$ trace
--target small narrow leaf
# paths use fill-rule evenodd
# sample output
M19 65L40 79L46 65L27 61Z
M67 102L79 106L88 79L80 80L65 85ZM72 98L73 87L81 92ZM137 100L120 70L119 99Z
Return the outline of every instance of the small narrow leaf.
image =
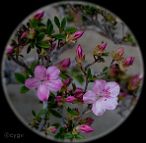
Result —
M25 93L29 91L29 89L27 87L23 86L20 88L20 93L24 94Z
M59 20L57 16L55 16L54 19L54 21L58 28L60 28L60 24Z
M51 114L55 116L56 117L61 118L62 117L60 113L53 109L50 109Z
M64 17L61 23L61 28L63 31L66 25L66 17Z
M35 116L36 116L36 113L33 109L32 111L32 115Z
M25 79L25 76L24 75L19 73L15 73L15 77L16 81L20 83L24 83Z
M47 24L47 34L51 35L53 32L53 25L50 19L48 19Z
M50 47L50 43L47 41L42 41L38 43L37 46L42 48L46 48L46 49Z
M63 40L67 37L66 36L65 34L57 34L52 37L56 38L58 40Z
M66 33L68 33L72 34L76 32L78 30L74 27L67 27L65 30Z

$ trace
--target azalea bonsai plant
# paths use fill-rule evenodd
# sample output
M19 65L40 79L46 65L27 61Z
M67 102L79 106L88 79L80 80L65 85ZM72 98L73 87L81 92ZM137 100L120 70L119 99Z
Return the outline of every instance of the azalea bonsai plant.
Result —
M20 89L20 93L25 93L32 89L35 93L35 95L42 106L42 108L37 114L33 109L32 113L34 117L30 125L32 127L47 135L51 135L58 139L68 139L71 141L85 138L85 134L93 133L95 129L92 125L94 119L87 114L91 112L97 118L102 115L108 110L115 110L118 106L119 102L123 100L127 94L131 94L134 98L142 79L141 75L128 75L126 71L134 63L135 57L131 56L125 56L124 49L120 47L114 51L108 52L108 44L103 41L97 44L92 52L92 62L89 63L86 59L86 54L81 44L76 44L78 39L84 36L84 32L74 27L68 27L66 17L59 19L56 15L53 20L47 19L46 24L43 20L44 12L39 10L26 24L21 26L9 45L6 50L8 59L13 61L23 68L23 73L15 73L15 77L18 83L21 85ZM70 47L74 47L75 53L74 57L75 61L74 63L69 57L66 57L60 61L55 62L55 54ZM93 65L105 62L108 56L112 57L110 65L105 66L100 73L93 70ZM25 56L33 50L38 59L28 64L25 61ZM51 122L51 119L52 115L60 119L60 121ZM81 109L82 105L86 108Z

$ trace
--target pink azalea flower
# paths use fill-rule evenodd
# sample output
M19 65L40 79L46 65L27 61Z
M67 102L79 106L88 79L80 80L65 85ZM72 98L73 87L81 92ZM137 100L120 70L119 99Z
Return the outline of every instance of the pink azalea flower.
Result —
M79 44L76 49L76 59L78 63L79 61L79 63L83 61L85 59L85 55L82 48L80 44Z
M64 59L58 63L59 67L61 70L65 70L69 67L71 63L70 58L66 58Z
M60 72L60 70L55 66L51 66L46 69L44 66L40 65L36 66L36 67L34 71L34 77L30 78L25 81L25 86L30 89L37 89L37 98L38 96L39 100L44 101L48 100L50 93L51 92L56 92L60 90L62 86L62 82L59 76Z
M39 11L34 15L34 19L39 20L41 20L44 15L44 11L41 10Z
M83 125L79 125L77 128L77 130L83 133L90 133L94 131L94 129L88 125L86 124L81 124Z
M90 90L86 92L83 96L83 101L88 104L92 104L92 111L96 116L100 116L101 115L107 110L114 110L116 107L118 103L118 99L117 96L119 95L120 89L119 85L115 82L107 82L104 80L97 80L94 82L93 89L94 90Z
M69 96L64 100L69 103L72 103L77 99L73 96Z

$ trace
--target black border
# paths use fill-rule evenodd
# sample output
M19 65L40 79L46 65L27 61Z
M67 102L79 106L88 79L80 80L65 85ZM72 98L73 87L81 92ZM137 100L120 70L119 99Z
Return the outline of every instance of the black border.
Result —
M12 1L6 0L1 0L0 3L0 57L2 57L4 47L10 35L19 23L28 15L35 10L43 6L56 1L56 0L52 1L48 0L11 0ZM140 45L144 60L145 62L144 53L145 45L145 40L146 26L144 18L145 18L146 8L144 8L145 5L143 1L138 1L140 2L135 1L121 0L96 0L98 1L91 0L89 1L100 5L108 9L120 17L130 28L136 37ZM23 125L17 118L11 110L3 94L4 94L0 84L0 92L2 93L0 97L0 142L5 143L17 142L21 143L25 143L30 141L34 141L35 143L39 143L43 142L44 143L48 142L48 141L38 136L37 136ZM145 135L143 130L146 128L146 122L145 124L146 119L144 114L146 113L144 108L146 99L144 93L145 89L145 85L144 85L141 97L136 107L130 116L120 127L110 134L98 140L99 143L110 142L114 143L119 142L134 141L143 142L145 139ZM25 136L19 140L7 139L4 135L6 132L19 133Z

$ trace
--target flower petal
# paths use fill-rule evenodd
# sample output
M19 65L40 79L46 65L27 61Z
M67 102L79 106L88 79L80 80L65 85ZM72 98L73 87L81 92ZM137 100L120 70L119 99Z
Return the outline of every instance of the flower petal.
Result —
M36 66L36 67L34 71L34 74L35 78L40 79L38 80L42 80L45 79L46 75L46 68L44 66L40 65Z
M25 81L25 86L30 89L33 89L38 88L39 84L40 86L40 81L38 79L34 78L30 78L26 80Z
M43 84L39 86L37 92L37 97L38 97L40 101L47 101L49 96L50 92L47 86Z
M93 91L100 96L102 96L99 94L101 94L106 84L106 81L104 80L96 80L94 83L93 87Z
M47 82L46 83L46 84L48 87L50 91L55 92L59 91L61 88L63 84L61 80L59 79L55 80L51 80Z
M120 86L115 82L108 82L105 87L105 89L107 89L109 93L109 96L112 97L117 97L119 94L120 90Z
M103 105L106 110L113 110L117 107L118 103L118 98L114 97L116 98L105 98L101 99L103 100Z
M103 115L103 114L106 110L103 104L103 101L99 99L100 100L98 100L94 103L93 103L92 107L92 111L96 116L100 116Z
M86 92L83 96L83 100L85 103L90 104L94 103L97 99L96 94L92 91L90 90Z
M59 77L60 71L56 66L52 66L48 68L46 72L47 78L50 80L55 80Z

